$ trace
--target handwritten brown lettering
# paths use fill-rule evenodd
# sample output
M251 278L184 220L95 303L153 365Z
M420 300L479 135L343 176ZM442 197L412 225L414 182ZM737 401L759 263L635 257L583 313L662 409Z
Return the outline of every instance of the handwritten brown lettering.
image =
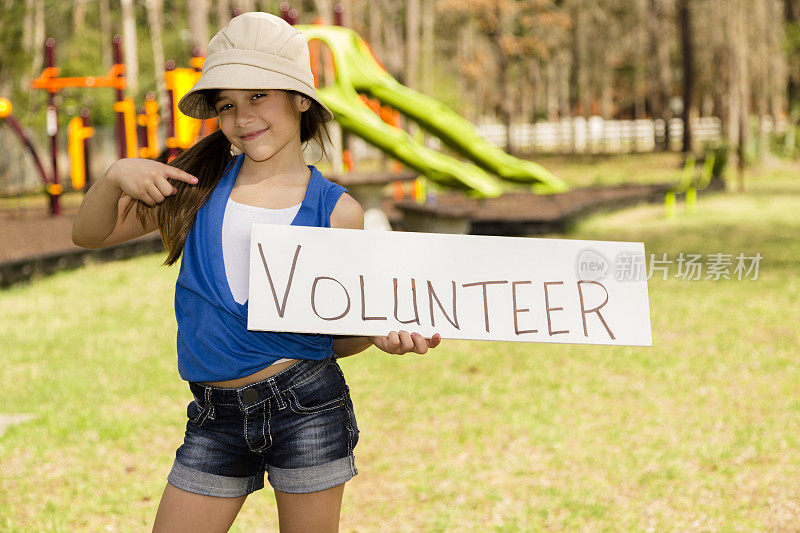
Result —
M361 316L362 320L366 321L371 320L387 320L387 317L377 317L379 316L370 317L366 316L365 303L365 284L363 275L359 275L360 282L361 300Z
M563 285L564 281L557 281L553 282L543 282L544 290L545 303L548 326L548 332L550 336L560 334L569 333L569 330L563 330L553 331L551 323L551 311L563 310L563 307L550 307L549 301L548 288L549 285Z
M515 281L511 284L512 286L512 293L513 315L515 335L516 333L518 335L528 333L536 333L539 331L537 329L527 330L519 330L518 325L518 314L531 311L527 308L517 308L516 290L516 286L522 284L531 284L531 281Z
M451 325L453 325L456 329L460 329L458 323L456 301L456 285L455 281L452 281L452 297L453 317L452 321L445 311L431 284L430 280L427 280L427 286L428 290L431 325L435 327L435 322L433 308L433 300L435 299L442 313Z
M324 320L329 320L329 321L341 319L349 312L351 305L349 294L343 284L337 280L331 277L319 276L314 279L311 292L311 303L313 312L320 318ZM341 286L344 291L347 298L347 304L345 310L340 315L333 317L324 317L320 315L316 308L315 301L315 292L319 281L324 279L333 281Z
M259 241L258 247L261 258L268 280L279 317L283 319L290 289L301 246L302 245L297 245L292 264L288 280L281 305L278 304L278 297L276 291L262 247L262 245Z
M466 284L462 284L463 287L482 286L483 298L484 313L485 321L485 329L487 333L490 332L489 321L488 303L487 290L487 285L494 284L504 284L509 282L506 280L500 280L498 281L486 281L470 283Z
M414 314L414 318L409 320L400 320L398 314L398 278L393 278L394 298L394 319L403 324L406 324L414 322L418 325L420 324L417 301L417 297L415 283L415 279L411 277L411 285L412 299Z
M615 337L608 325L601 314L599 310L609 302L609 296L607 291L603 284L596 281L581 280L577 282L577 284L580 300L584 334L587 338L588 336L586 318L587 313L596 313L601 322L612 340L615 340ZM599 286L605 291L605 299L603 303L593 309L585 310L584 301L582 290L582 284L586 283L591 283Z

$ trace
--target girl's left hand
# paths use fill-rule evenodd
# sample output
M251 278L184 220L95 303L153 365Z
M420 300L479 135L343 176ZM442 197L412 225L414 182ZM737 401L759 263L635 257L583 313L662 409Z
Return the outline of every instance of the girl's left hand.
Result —
M384 352L397 355L402 355L412 351L419 354L425 354L430 349L434 348L440 344L441 337L438 333L433 335L430 339L426 339L421 335L415 332L410 334L403 330L399 332L393 330L386 336L373 336L368 338L372 343Z

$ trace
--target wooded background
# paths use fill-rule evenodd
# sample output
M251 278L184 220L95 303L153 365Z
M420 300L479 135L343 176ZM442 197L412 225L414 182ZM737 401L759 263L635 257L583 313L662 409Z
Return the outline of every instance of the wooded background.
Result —
M760 155L770 150L772 125L781 120L796 125L800 118L800 0L435 0L342 0L344 23L365 38L388 71L399 81L443 101L475 123L497 122L506 125L593 115L609 119L693 117L717 116L721 121L723 137L734 149L750 136ZM280 1L205 0L1 0L0 5L0 95L12 99L15 115L29 128L44 128L45 92L30 89L30 82L43 70L45 37L57 39L56 60L64 76L103 75L112 66L111 36L122 33L124 54L129 76L129 93L139 105L147 91L156 92L163 103L163 64L169 58L186 67L194 45L202 50L213 33L229 20L234 8L280 13ZM61 92L63 124L84 106L91 107L93 124L113 124L113 89L68 90ZM311 23L318 15L331 22L335 2L331 0L307 0L292 3L301 23ZM692 148L692 139L685 135L684 149Z

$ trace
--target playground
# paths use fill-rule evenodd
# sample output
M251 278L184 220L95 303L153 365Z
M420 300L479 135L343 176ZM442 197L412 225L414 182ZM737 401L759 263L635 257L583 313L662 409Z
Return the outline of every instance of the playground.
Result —
M311 25L296 25L297 12L281 5L283 16L297 27L308 41L311 67L318 94L336 117L329 151L331 159L320 164L328 178L345 186L364 208L366 229L525 236L565 231L585 214L646 202L664 202L668 218L674 216L677 198L685 198L688 210L694 210L698 191L725 188L722 179L725 163L715 165L716 149L704 146L701 164L695 168L695 155L677 158L661 155L661 172L629 174L625 179L577 179L572 187L540 163L542 156L514 157L487 139L477 127L439 101L398 82L386 70L365 40L351 29L317 20ZM164 76L168 106L161 110L154 94L148 92L140 108L125 92L128 83L119 34L112 41L114 64L104 76L62 76L57 64L55 38L45 40L47 66L30 87L48 92L47 131L50 147L50 169L45 171L44 158L13 113L13 103L0 97L0 115L30 154L25 174L38 173L48 201L46 211L35 197L0 198L0 218L7 229L0 238L0 287L84 264L91 257L117 259L157 249L156 236L139 239L148 245L123 246L118 251L80 252L67 235L82 195L92 184L100 158L92 157L91 110L85 107L68 122L66 155L59 146L59 94L65 90L114 90L117 98L112 107L116 118L116 157L158 158L167 162L217 128L215 120L195 120L181 113L176 104L200 77L204 58L193 53L189 67L179 67L171 60L166 63ZM604 135L592 124L575 121L567 131L574 144L596 149ZM381 160L355 161L355 140L370 146ZM67 158L69 181L62 179L64 154ZM401 117L414 126L412 134L403 129ZM164 147L159 144L159 130L167 133ZM589 155L589 169L597 158Z
M750 145L746 192L740 188L745 171L725 163L731 152L706 142L693 153L665 149L623 154L603 153L601 138L571 122L569 143L588 147L585 153L505 152L475 125L431 96L408 87L390 75L368 43L352 29L316 24L297 25L307 38L317 93L336 117L323 174L345 186L363 205L368 229L644 243L652 347L447 340L426 355L390 356L374 347L339 362L350 386L361 435L355 453L360 474L346 485L340 531L796 531L800 522L800 370L796 318L800 313L800 160L785 155L756 160ZM170 159L216 128L213 120L193 120L177 111L177 102L199 77L204 58L195 54L187 65L167 64L168 105L162 109L153 95L138 103L128 96L120 39L114 39L114 67L94 76L61 76L51 39L46 64L31 87L48 92L48 147L29 138L10 101L0 99L0 127L8 126L26 147L25 179L38 181L32 192L0 196L0 331L4 355L0 378L6 385L0 416L0 531L124 531L149 529L182 433L189 394L176 369L174 297L179 265L160 267L166 256L158 232L107 249L87 250L72 244L72 224L84 195L105 163L90 109L75 114L66 133L58 129L59 93L64 90L115 90L113 156ZM260 490L248 498L230 531L278 531L273 491Z

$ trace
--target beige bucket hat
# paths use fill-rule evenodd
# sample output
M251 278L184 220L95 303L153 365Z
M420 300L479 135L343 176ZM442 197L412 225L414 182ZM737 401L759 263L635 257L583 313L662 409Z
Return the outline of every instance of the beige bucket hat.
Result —
M201 78L180 100L178 106L181 112L188 116L199 119L205 119L217 116L215 109L209 105L201 91L209 89L280 89L297 91L313 99L321 105L326 115L326 121L333 120L333 114L320 100L315 91L307 41L301 32L277 16L260 12L248 12L235 17L209 41Z

